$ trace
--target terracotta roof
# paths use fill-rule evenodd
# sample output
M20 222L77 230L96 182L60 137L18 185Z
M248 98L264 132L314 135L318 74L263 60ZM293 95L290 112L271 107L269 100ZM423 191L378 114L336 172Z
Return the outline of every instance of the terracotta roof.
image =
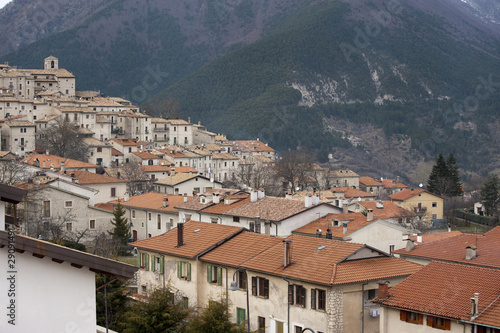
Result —
M148 209L169 212L179 212L175 207L184 201L184 197L181 195L167 195L160 193L150 192L146 193L129 197L129 201L120 201L123 207ZM166 207L163 206L163 200L165 195L168 199L168 206ZM116 200L108 202L111 204L116 204L119 202ZM187 196L188 200L192 198Z
M253 152L274 152L274 149L270 147L264 143L258 140L241 140L239 141L234 141L233 144L233 150L239 150Z
M112 183L126 183L126 180L117 179L117 178L99 174L93 173L86 171L70 171L72 172L67 172L67 175L69 175L74 178L78 179L78 184L91 184Z
M117 150L118 149L112 148L111 154L113 155L111 156L124 156L124 154Z
M421 189L404 189L388 197L392 200L403 201L415 196L419 194L424 192L437 197L440 198L440 197L425 190Z
M408 251L401 249L394 252L404 258L409 257L425 258L431 260L436 260L488 267L500 268L500 226L498 226L483 235L467 234L462 234L454 237L450 237L432 242L418 245L412 250ZM473 259L465 259L466 251L466 247L477 246L477 256Z
M206 204L201 203L200 199L199 197L195 197L191 199L176 206L177 209L182 209L195 211L199 211L203 209L212 205L214 203L210 200L205 203Z
M188 157L184 154L183 154L176 150L170 149L163 149L162 151L167 155L174 158L186 158Z
M154 237L141 240L131 243L132 246L136 246L140 249L149 250L156 252L170 254L190 258L194 258L205 253L208 250L242 232L244 228L202 222L190 221L184 224L183 231L184 245L177 247L178 227L171 230L165 234Z
M366 186L383 186L384 184L370 177L360 177L359 180L360 184L362 184Z
M147 152L134 152L133 154L137 156L142 159L160 159L157 156Z
M372 209L374 214L374 218L385 219L390 218L407 217L415 215L410 211L400 207L393 202L389 201L362 201L358 203L367 210Z
M207 178L195 173L177 173L177 171L174 175L165 177L165 178L160 179L154 184L157 184L169 186L173 186L198 177L203 178Z
M341 241L297 235L292 235L286 239L291 241L291 265L285 268L283 264L283 245L276 244L258 255L250 259L240 266L253 270L326 285L337 285L393 277L410 275L419 269L420 265L396 258L388 257L377 252L373 258L350 261L344 261L347 257L366 247L365 245Z
M64 77L75 78L73 77L75 76L65 69L30 69L26 70L28 71L33 75L46 75L46 74L50 75L54 75L57 77Z
M329 175L335 177L359 177L359 175L353 171L351 170L333 170L329 172Z
M458 231L453 231L449 232L443 232L435 233L423 234L422 237L422 242L416 242L417 240L417 235L411 235L410 234L409 239L413 240L416 244L420 244L433 242L439 240L460 235L462 235L462 232Z
M243 232L211 251L201 257L201 260L208 261L224 265L238 266L276 244L281 243L284 238L278 237L272 237L267 235L246 231Z
M112 146L105 143L95 138L83 138L84 143L88 145L89 146L95 147L99 147L112 148Z
M98 208L110 211L114 211L114 206L112 204L106 203L100 203L93 205Z
M170 167L171 171L173 171L177 173L198 173L198 171L194 168L190 166L172 166Z
M168 119L168 123L172 124L173 125L190 125L192 124L182 119Z
M61 162L65 163L65 169L86 168L97 168L98 166L96 165L71 159L61 157L53 155L39 154L34 154L22 160L21 162L26 163L30 165L34 165L33 163L35 159L38 159L40 168L43 168L43 163L45 160L45 169L50 169L52 164L56 169L60 169Z
M203 213L216 214L223 214L233 209L245 204L249 203L250 199L250 198L247 194L246 198L241 198L241 197L229 201L229 204L226 204L223 199L219 204L216 204L202 210Z
M407 188L407 186L400 182L396 180L392 179L383 179L381 181L386 189L395 188Z
M420 270L397 285L389 289L389 298L378 301L384 305L411 310L444 317L500 327L500 304L499 300L500 270L496 269L491 269L439 262L431 262ZM475 293L479 293L478 311L480 315L475 320L471 320L471 299Z
M136 142L129 139L117 139L115 138L110 141L113 141L123 146L136 146Z
M338 187L340 188L335 188L330 190L334 193L344 193L345 198L349 198L368 197L376 197L377 195L360 190L347 187Z
M333 238L342 238L376 221L375 219L371 221L367 221L367 217L360 213L334 214L330 213L325 216L315 220L293 231L293 233L316 235L317 229L321 229L321 233L324 237L328 228L330 228ZM347 232L343 233L343 222L347 222ZM334 227L334 220L338 220L338 225Z
M145 172L168 172L170 175L171 169L170 165L141 165L140 168Z
M238 160L239 158L227 153L213 153L212 156L212 160L218 160L216 159L225 160Z

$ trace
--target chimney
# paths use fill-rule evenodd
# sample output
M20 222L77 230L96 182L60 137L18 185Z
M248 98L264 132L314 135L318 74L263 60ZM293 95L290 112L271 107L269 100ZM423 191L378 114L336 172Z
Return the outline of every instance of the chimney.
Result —
M414 190L415 189L411 188L411 194L414 194Z
M313 199L313 205L318 205L320 202L320 197L318 192L316 192L315 194L314 192Z
M384 207L384 205L382 201L377 201L376 206L377 209L383 209Z
M46 155L49 155L49 151L47 149L46 151Z
M167 195L163 196L163 207L168 207L169 204Z
M61 161L60 167L60 171L64 173L65 171L65 162L63 161Z
M373 209L368 209L367 212L367 221L371 221L375 218L374 217Z
M474 293L474 297L471 298L471 318L474 319L478 316L478 303L479 293Z
M258 194L256 190L254 188L251 192L250 198L250 202L256 202L258 199Z
M477 257L477 250L475 246L469 246L467 247L466 248L466 255L465 259L467 260L471 260Z
M170 176L171 174L171 176L175 175L175 168L171 168Z
M347 223L343 223L343 234L346 234L347 232Z
M344 203L343 202L342 209L342 214L347 214L348 212L348 205L347 205Z
M378 281L379 286L378 291L378 298L381 299L385 299L389 296L388 289L388 281Z
M332 232L330 228L328 228L326 234L326 238L329 239L333 239L333 237Z
M309 194L308 193L305 197L305 207L308 208L312 206L312 196Z
M451 232L452 231L450 226L448 224L448 232Z
M45 159L42 163L42 168L45 169L46 168L46 164Z
M408 234L403 234L403 240L408 240L409 236Z
M409 252L413 250L415 247L414 243L411 239L407 239L406 242L406 244L405 251Z
M183 235L184 223L178 223L177 226L177 247L184 245L183 242Z
M421 243L423 242L422 237L422 233L418 233L417 236L417 243Z
M316 236L316 237L321 238L322 238L322 230L321 229L317 229Z
M283 240L284 248L284 267L288 267L291 263L291 241L289 241Z
M258 190L258 199L263 199L265 197L265 193L264 189L260 188Z
M290 192L286 192L285 197L287 199L292 199L292 194Z
M214 204L219 204L220 202L220 198L218 193L214 193L216 194L213 194L213 199L212 199Z
M183 202L187 202L187 196L185 193Z

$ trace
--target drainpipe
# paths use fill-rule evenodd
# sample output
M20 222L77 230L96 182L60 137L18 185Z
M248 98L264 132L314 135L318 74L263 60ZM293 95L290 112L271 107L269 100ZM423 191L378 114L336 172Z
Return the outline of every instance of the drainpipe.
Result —
M366 282L362 284L362 293L361 306L361 310L362 328L361 333L364 333L364 287L369 283L367 282Z
M287 319L288 333L290 333L290 304L288 300L288 287L286 291L287 299ZM288 283L288 286L290 286L290 281L285 278L281 278Z
M226 272L226 314L229 315L229 311L228 294L228 269L229 268L225 267L224 268ZM248 320L250 320L249 317Z
M165 289L165 268L166 270L164 256L162 256L162 261L163 273L162 271L163 275L162 273L163 277L163 289Z

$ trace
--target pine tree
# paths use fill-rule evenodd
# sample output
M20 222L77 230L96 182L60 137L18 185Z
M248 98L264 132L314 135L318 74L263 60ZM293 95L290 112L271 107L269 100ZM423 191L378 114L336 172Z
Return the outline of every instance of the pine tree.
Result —
M121 205L119 200L113 212L114 216L110 223L114 226L114 230L109 234L120 244L122 255L124 252L130 238L131 238L130 227L128 221L128 219L124 217L125 213L126 213L125 209Z
M429 177L427 187L429 192L439 195L443 195L445 191L446 187L447 171L447 165L444 158L442 154L439 154L438 158L435 165L433 167Z
M483 185L481 190L481 194L482 202L485 208L486 215L493 215L496 210L497 206L500 201L500 181L499 177L495 174L490 174L487 179Z
M449 196L462 196L463 194L462 182L460 177L460 173L456 164L457 163L452 153L450 153L447 163L447 168L448 178L451 184L451 187L449 191Z
M229 316L227 309L227 304L225 300L221 299L221 301L209 300L208 306L202 309L199 315L193 318L190 322L186 332L189 333L243 333L247 331L243 323L237 324L231 322Z

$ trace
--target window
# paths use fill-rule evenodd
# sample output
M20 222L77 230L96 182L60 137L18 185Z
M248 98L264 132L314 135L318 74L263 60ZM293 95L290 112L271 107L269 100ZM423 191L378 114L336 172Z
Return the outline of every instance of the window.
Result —
M193 215L190 214L185 214L185 220L186 222L191 220L191 216Z
M392 254L393 253L395 249L395 245L389 245L389 254Z
M190 281L191 279L191 264L187 262L178 261L177 264L177 275L179 279L183 279L187 281Z
M152 217L152 213L148 213L148 220L150 220L151 222Z
M311 309L324 310L326 309L326 291L321 289L311 289Z
M181 307L182 309L186 309L188 308L189 300L188 302L188 297L182 297Z
M146 293L147 289L147 286L145 285L141 285L141 289L143 293Z
M294 332L297 333L302 333L302 327L295 325L294 326Z
M261 277L254 277L256 276L252 277L252 295L267 298L269 298L269 280Z
M71 222L67 222L66 225L66 231L72 231L72 224Z
M159 214L157 214L157 226L160 231L161 228L161 215Z
M249 227L250 231L257 233L261 233L261 226L260 222L255 222L251 221L253 222L249 222Z
M246 317L246 310L242 308L237 308L236 315L236 321L238 324L244 322Z
M240 222L240 217L237 216L233 216L233 222Z
M207 282L211 283L215 283L218 285L222 285L222 267L217 266L213 265L208 265L207 268Z
M153 256L152 265L153 263L152 271L161 273L162 275L163 273L163 262L162 257L158 256Z
M96 221L93 219L89 221L89 229L94 230L96 225Z
M419 325L423 324L423 316L424 315L413 312L401 310L400 313L400 319L401 321L405 321L409 323L415 324L419 324Z
M64 207L67 208L72 208L72 201L65 201Z
M432 214L431 219L435 220L436 218L437 220L437 214Z
M262 332L266 331L265 330L266 325L265 324L265 317L262 317L258 316L258 330Z
M211 222L215 224L219 223L218 222L218 218L214 217L211 217Z
M437 207L437 202L432 202L432 207L435 207L433 208Z
M305 300L306 290L303 286L299 285L289 285L288 288L288 303L292 305L295 304L300 306L305 307Z
M365 303L370 303L372 299L374 299L378 294L378 289L370 289L365 291Z
M139 252L138 257L139 263L139 267L145 269L145 270L149 270L149 254L145 253Z
M245 289L246 291L247 285L247 276L245 272L243 271L238 271L237 277L238 287L241 289Z
M434 328L445 330L449 330L451 329L450 327L451 323L449 319L448 319L437 317L427 315L427 326L430 326Z
M112 187L111 190L111 196L114 197L116 196L116 188Z
M43 217L48 218L51 216L50 207L50 201L46 200L47 201L43 201Z
M137 217L135 215L135 210L133 210L131 211L132 217L133 218Z
M97 152L102 152L102 147L97 147Z

